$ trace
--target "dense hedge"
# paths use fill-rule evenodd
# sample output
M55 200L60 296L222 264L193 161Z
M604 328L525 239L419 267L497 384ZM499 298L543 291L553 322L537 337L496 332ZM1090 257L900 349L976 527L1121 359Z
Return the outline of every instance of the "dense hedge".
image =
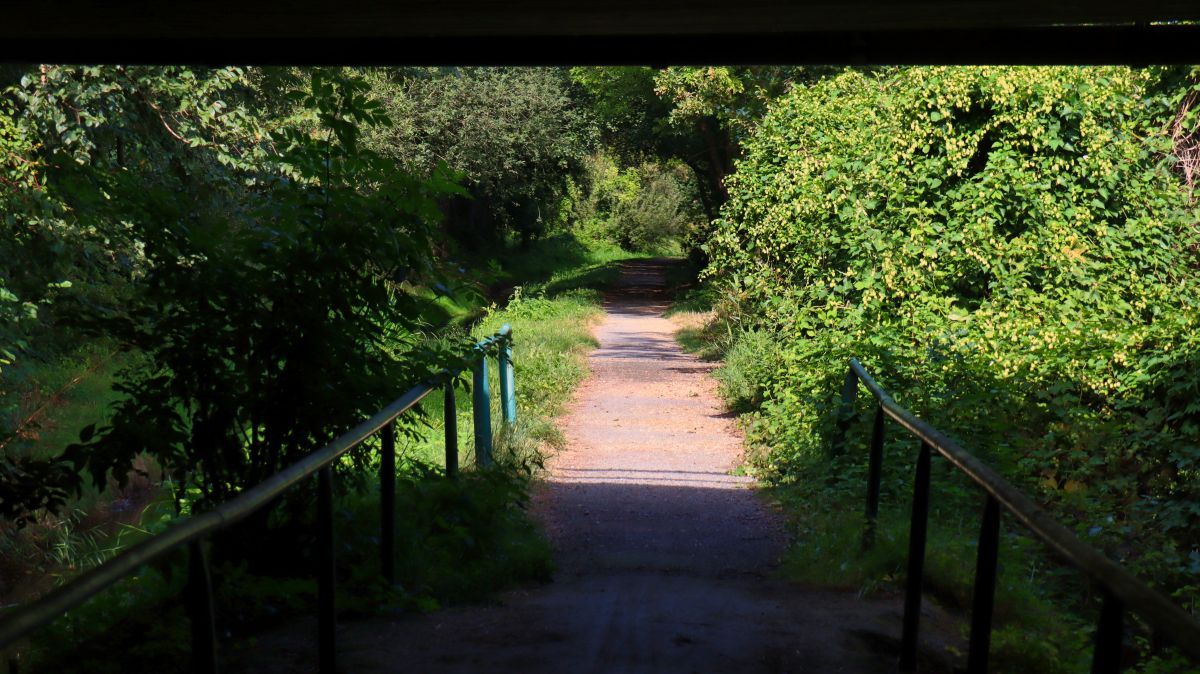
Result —
M686 166L678 162L642 161L640 165L623 167L609 154L599 152L586 159L580 180L570 180L566 198L576 229L586 237L611 241L626 250L647 252L668 250L673 242L698 229L702 220L699 188Z
M1079 531L1144 572L1193 593L1200 570L1200 217L1176 171L1169 129L1179 97L1179 72L1117 68L987 68L895 68L871 73L849 72L795 90L776 101L754 134L729 184L730 198L709 249L709 275L725 290L725 314L772 338L753 337L773 366L758 369L764 400L751 427L751 440L768 447L760 467L784 481L817 469L829 451L834 409L848 357L858 356L903 403L950 432L1073 517Z

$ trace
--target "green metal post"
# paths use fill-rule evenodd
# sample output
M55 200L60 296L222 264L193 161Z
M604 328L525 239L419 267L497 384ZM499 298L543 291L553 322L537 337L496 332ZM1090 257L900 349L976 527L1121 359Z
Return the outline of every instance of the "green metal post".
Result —
M881 404L876 410L869 458L868 477L868 488L865 512L866 520L866 526L863 539L863 549L868 550L874 546L876 532L881 483L882 454L884 441L884 428L885 414Z
M986 500L977 549L977 561L969 640L967 670L968 674L987 674L994 602L998 565L1000 521L1000 506L995 497L989 495Z
M488 467L493 464L492 455L492 435L490 411L490 390L488 378L487 354L482 354L473 369L473 413L475 449L477 466Z
M380 559L382 576L389 585L394 585L396 581L395 572L395 491L396 484L395 451L396 433L394 421L384 427L381 432L380 495L381 519L380 542Z
M845 378L841 394L841 404L838 411L837 427L832 442L831 455L835 457L840 456L844 453L846 436L853 419L858 386L858 379L854 369L849 369Z
M336 674L336 617L335 594L335 565L332 470L328 465L318 471L317 556L318 596L318 673L323 674Z
M1122 668L1122 652L1124 609L1122 602L1105 589L1102 594L1104 598L1101 615L1095 635L1095 645L1093 655L1092 674L1117 674Z
M918 638L927 534L932 449L926 442L922 442L914 482L909 543L908 563L899 667L899 672L915 672L917 667Z
M515 423L517 415L515 395L514 369L512 360L511 327L507 324L501 327L501 332L509 334L504 340L499 351L498 374L499 378L501 406L504 424L510 424Z
M213 591L208 561L200 540L195 540L188 544L189 554L187 595L192 639L192 671L196 674L214 674L218 671L216 657L216 635Z
M453 379L449 379L445 385L444 390L444 443L446 475L451 478L457 477L458 471L458 436L456 402Z

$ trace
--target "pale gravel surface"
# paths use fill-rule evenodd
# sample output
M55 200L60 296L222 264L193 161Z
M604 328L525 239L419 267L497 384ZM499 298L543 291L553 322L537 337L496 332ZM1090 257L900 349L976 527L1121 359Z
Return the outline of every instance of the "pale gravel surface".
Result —
M844 672L893 672L900 619L898 597L864 601L849 593L801 588L773 576L786 543L781 518L756 493L751 479L730 474L738 463L742 444L733 418L724 413L709 373L712 366L682 352L673 338L674 325L663 317L663 262L629 263L607 301L607 314L595 331L601 346L588 356L592 375L577 391L562 423L567 447L551 460L548 478L535 495L534 511L554 543L558 569L553 583L506 593L493 605L450 608L430 615L349 623L338 631L344 672ZM312 644L301 645L263 642L275 654L269 671L305 671Z

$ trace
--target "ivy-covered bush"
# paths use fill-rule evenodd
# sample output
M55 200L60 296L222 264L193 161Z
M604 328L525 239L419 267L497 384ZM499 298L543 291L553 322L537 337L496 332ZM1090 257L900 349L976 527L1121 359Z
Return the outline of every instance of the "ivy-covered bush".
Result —
M730 198L708 247L710 277L774 339L781 363L742 388L767 392L750 426L750 439L764 447L760 469L784 482L826 467L839 393L849 357L857 357L906 405L1060 508L1064 520L1138 570L1177 589L1195 585L1200 573L1200 219L1177 171L1170 133L1179 73L1146 68L894 68L866 74L851 71L795 90L777 100L745 146L746 153L728 183Z
M587 159L580 179L571 183L568 193L573 219L585 235L610 241L630 251L651 251L660 250L683 237L703 220L694 177L685 166L677 162L645 161L636 166L622 167L606 153L596 153Z

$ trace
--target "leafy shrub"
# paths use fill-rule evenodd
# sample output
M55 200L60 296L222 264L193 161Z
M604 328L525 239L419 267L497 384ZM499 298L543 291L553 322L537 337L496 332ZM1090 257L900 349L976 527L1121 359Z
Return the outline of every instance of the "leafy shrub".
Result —
M573 100L566 71L553 68L413 68L380 70L371 73L372 91L397 124L376 128L367 135L366 144L419 175L430 176L441 163L462 174L472 197L470 202L444 203L449 235L472 248L501 241L508 230L518 232L526 242L544 233L558 216L557 205L566 188L568 176L578 173L581 163L594 146L596 131L590 115Z
M678 241L688 229L699 220L699 205L696 198L693 178L682 165L645 162L635 167L622 168L608 155L600 153L588 158L581 181L569 191L574 219L586 235L611 241L626 250L650 252L661 249L671 241Z
M405 337L420 327L416 300L397 286L408 276L426 270L431 265L427 226L437 211L432 197L450 187L414 179L356 144L360 129L384 122L380 108L364 99L365 84L359 78L314 71L308 89L292 92L312 130L288 126L273 135L281 149L279 170L293 179L261 188L262 210L250 211L251 225L219 213L198 222L157 200L141 206L152 216L137 223L152 267L136 303L110 310L96 320L99 327L147 355L148 364L124 372L116 389L126 395L116 406L111 421L98 430L84 429L80 444L68 448L64 456L101 486L110 474L121 478L131 458L141 451L151 452L165 468L185 475L184 484L198 486L209 503L223 501L248 484L256 484L384 404L393 393L395 380L417 380L425 364L403 352L412 342Z
M655 250L671 240L678 238L689 224L695 220L693 203L686 194L683 180L679 174L666 171L657 164L645 164L639 170L640 185L636 198L620 205L610 225L610 236L623 248L636 251Z
M750 440L770 448L759 468L784 482L847 469L847 462L826 460L847 359L858 356L900 400L1052 504L1080 533L1138 571L1170 587L1193 587L1199 568L1191 561L1200 547L1200 296L1200 219L1176 172L1168 126L1175 115L1177 73L1147 68L890 68L869 74L850 72L795 90L778 100L746 145L747 155L729 181L730 200L707 251L712 263L706 272L761 329L776 335L777 363L740 390L765 389L763 405L751 423ZM914 455L910 441L888 443L896 489L903 489Z

